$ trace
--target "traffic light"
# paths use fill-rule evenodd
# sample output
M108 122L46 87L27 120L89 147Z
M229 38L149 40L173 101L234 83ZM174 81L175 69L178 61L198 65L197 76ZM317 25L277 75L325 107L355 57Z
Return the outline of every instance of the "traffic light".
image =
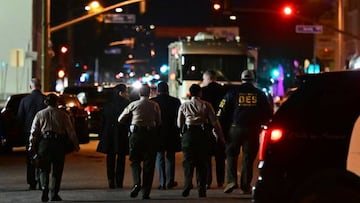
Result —
M280 72L278 68L273 68L271 71L271 78L274 79L278 79L280 75Z
M80 66L80 62L76 62L74 65L75 68L79 68Z
M282 14L285 16L292 16L294 11L294 10L293 6L289 5L286 5L282 7Z
M69 49L67 46L63 45L60 47L60 50L61 54L65 54L68 53Z
M211 0L211 7L212 11L217 12L219 12L223 11L224 7L224 2L220 0Z
M58 70L58 74L57 72L58 78L62 79L63 77L64 79L65 73L66 72L62 69Z

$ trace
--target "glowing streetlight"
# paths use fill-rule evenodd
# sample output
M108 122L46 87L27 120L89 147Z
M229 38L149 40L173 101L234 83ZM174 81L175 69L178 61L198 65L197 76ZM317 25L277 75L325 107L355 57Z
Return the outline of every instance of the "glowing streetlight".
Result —
M92 1L89 5L85 6L85 10L90 11L96 11L102 8L102 7L98 1Z
M85 10L86 10L91 14L100 12L104 9L98 1L93 1L88 4L90 5L85 6ZM100 22L104 21L103 20L103 15L100 15L95 18Z

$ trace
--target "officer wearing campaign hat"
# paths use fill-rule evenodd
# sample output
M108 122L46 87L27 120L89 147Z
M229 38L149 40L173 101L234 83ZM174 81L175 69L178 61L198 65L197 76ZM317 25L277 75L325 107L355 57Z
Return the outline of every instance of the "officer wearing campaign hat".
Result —
M240 187L244 195L245 194L251 194L251 182L253 175L253 163L256 157L259 146L259 134L261 129L260 126L268 121L272 114L272 109L265 94L253 84L255 81L255 76L253 71L249 70L244 70L241 75L242 84L228 92L220 103L217 115L222 123L230 123L229 129L226 130L228 133L226 137L226 147L225 151L227 160L227 176L226 178L227 184L224 190L225 193L230 193L238 186L237 167L237 161L241 147L243 153L242 162L242 166L240 182Z

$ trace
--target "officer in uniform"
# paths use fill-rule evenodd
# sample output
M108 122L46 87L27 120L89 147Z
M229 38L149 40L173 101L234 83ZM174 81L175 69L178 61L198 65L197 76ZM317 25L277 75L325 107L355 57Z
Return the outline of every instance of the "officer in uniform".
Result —
M41 161L40 168L40 180L42 191L42 195L41 199L43 203L49 200L48 194L50 188L51 191L51 201L60 201L62 200L58 194L60 187L65 158L65 140L67 135L73 145L75 151L79 151L79 147L78 140L69 115L64 110L57 108L57 96L54 94L48 94L45 99L45 103L48 107L38 112L35 116L32 124L30 137L29 139L30 145L29 150L34 154L40 157ZM49 175L52 169L51 189L49 186Z
M184 189L181 196L187 197L193 187L192 181L194 168L196 167L197 175L198 191L199 197L206 197L206 181L208 156L210 148L210 141L209 137L212 133L211 128L207 129L208 124L212 125L216 134L221 141L224 142L222 130L213 108L210 103L200 99L201 95L201 86L194 84L189 88L191 97L190 101L187 101L182 104L179 109L177 123L179 127L185 130L182 141L183 159L184 177L185 179L184 184Z
M178 184L175 180L175 154L177 151L181 151L181 144L180 131L176 124L177 120L177 115L179 107L181 103L179 99L169 95L168 86L166 82L160 82L157 87L158 95L154 98L150 99L160 104L162 123L160 127L160 147L157 153L156 164L157 169L159 178L159 189L170 189L174 187Z
M253 85L255 78L254 73L249 70L243 71L241 76L242 84L238 87L229 91L224 97L219 106L219 109L217 115L223 123L229 122L231 125L226 138L226 150L225 150L227 161L227 184L224 190L225 193L231 193L237 186L237 164L238 157L241 147L243 153L240 186L243 194L251 194L251 186L250 186L253 175L253 163L257 154L259 146L259 134L261 129L261 125L268 121L272 114L272 109L264 93Z
M30 131L33 120L36 113L47 107L44 103L45 95L41 91L41 81L36 78L32 78L30 83L31 93L25 97L20 101L19 108L17 114L18 119L20 120L23 127L24 138L26 145L27 152L29 152L29 143ZM38 182L37 171L32 163L31 158L32 160L31 154L27 153L26 163L27 165L27 181L30 190L35 190ZM40 182L39 187L40 189Z
M156 153L158 149L158 128L161 123L161 113L159 105L155 102L149 99L150 91L150 87L147 85L143 85L139 91L140 99L132 102L127 106L118 118L118 122L126 124L130 122L129 153L129 158L131 162L131 167L133 178L133 187L130 194L132 198L136 197L142 188L143 199L150 199L150 193L152 185L154 173L155 165ZM143 183L141 186L141 174L142 170L141 166L141 162L143 162Z
M120 84L114 87L114 95L106 104L103 109L101 131L99 136L100 140L96 151L106 154L106 163L108 184L110 189L112 189L116 187L121 188L123 187L124 174L125 170L125 159L127 154L129 150L128 143L128 125L122 125L117 122L118 117L124 109L130 102L127 97L128 97L128 91L126 85Z

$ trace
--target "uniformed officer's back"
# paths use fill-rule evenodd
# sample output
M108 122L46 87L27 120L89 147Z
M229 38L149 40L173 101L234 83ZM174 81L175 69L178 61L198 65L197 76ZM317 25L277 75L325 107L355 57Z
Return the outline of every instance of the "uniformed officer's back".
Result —
M158 128L161 123L161 113L159 105L156 102L149 100L150 92L149 86L143 85L139 91L140 99L132 102L127 106L118 118L118 122L126 124L130 124L129 151L129 158L131 162L131 167L133 175L133 187L130 194L131 197L136 197L142 188L143 199L149 199L152 185L155 165L155 161L157 148ZM143 175L143 184L141 180L141 172ZM144 167L140 166L143 161Z

